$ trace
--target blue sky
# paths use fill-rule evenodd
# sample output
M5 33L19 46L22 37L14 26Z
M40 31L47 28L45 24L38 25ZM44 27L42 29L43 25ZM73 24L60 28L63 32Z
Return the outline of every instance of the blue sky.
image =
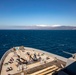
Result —
M0 0L0 26L19 26L34 25L74 25L75 27L76 23L76 0Z

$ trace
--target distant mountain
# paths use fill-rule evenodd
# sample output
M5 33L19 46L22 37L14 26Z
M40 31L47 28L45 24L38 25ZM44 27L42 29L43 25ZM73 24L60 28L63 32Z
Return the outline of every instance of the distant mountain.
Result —
M31 29L35 29L42 30L76 30L76 26L62 26L58 25L55 25L51 26L35 26L31 27ZM28 28L30 28L29 26Z
M35 25L33 26L10 26L4 27L0 27L0 29L15 29L28 30L76 30L76 26L67 26L55 25L50 26L48 25Z

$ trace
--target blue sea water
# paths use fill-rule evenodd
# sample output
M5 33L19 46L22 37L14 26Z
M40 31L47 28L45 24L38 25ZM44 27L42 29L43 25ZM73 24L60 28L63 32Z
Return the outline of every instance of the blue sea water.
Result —
M6 51L11 48L17 46L23 46L21 45L34 48L41 49L45 51L46 51L59 55L67 58L71 56L72 55L69 55L62 52L65 51L73 53L76 53L76 31L74 30L0 30L0 59Z

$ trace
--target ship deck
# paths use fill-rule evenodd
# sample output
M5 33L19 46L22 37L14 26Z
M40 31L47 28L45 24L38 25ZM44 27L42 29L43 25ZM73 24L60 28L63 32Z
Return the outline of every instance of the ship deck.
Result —
M47 54L40 51L39 51L32 49L26 48L22 48L22 49L18 47L14 47L16 48L12 48L11 51L11 53L10 51L4 59L3 63L2 64L1 73L0 74L3 75L46 75L44 74L49 75L49 74L52 75L52 73L53 73L58 70L59 70L64 67L66 63L60 60L55 57L53 57Z

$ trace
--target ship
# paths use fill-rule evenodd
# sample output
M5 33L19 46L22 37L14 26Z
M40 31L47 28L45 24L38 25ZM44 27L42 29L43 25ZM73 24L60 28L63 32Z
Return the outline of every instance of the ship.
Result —
M46 52L46 51L33 48L21 46L17 46L19 47L14 47L6 51L2 57L0 61L0 75L76 75L76 54L72 54L67 52L64 52L72 55L72 57L68 58L63 57L49 52Z

